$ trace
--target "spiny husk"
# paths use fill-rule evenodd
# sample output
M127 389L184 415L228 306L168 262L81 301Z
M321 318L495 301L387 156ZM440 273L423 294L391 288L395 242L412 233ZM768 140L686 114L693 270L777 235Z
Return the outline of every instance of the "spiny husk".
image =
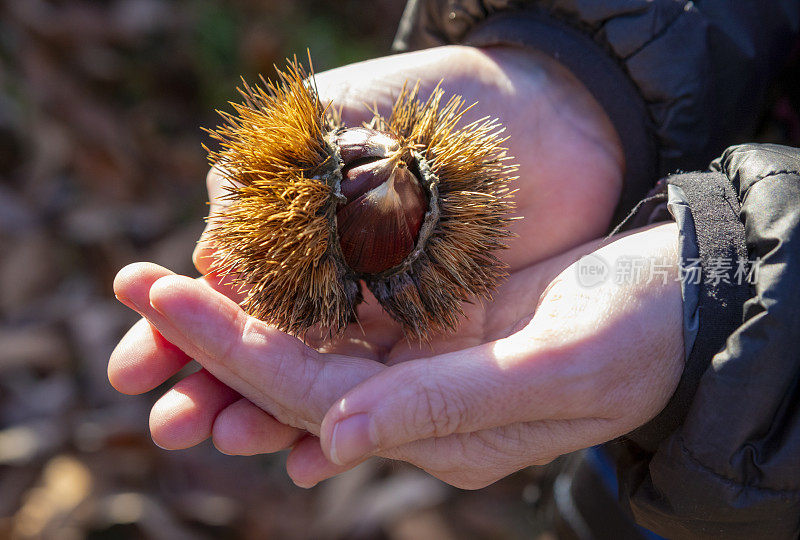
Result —
M408 271L379 282L367 281L367 285L388 312L403 325L408 334L424 337L432 333L455 330L463 313L461 304L477 298L489 300L492 292L506 275L505 266L494 253L506 247L503 240L510 236L508 226L513 205L509 184L516 167L508 163L501 126L496 120L486 118L458 128L457 124L469 108L460 96L454 96L442 106L443 90L438 86L424 104L418 100L419 84L410 89L404 86L387 121L377 116L373 121L376 129L387 131L403 138L421 154L438 180L440 218L423 251Z
M479 298L489 299L492 291L505 276L505 266L494 253L505 246L513 203L509 183L515 167L508 164L499 122L487 118L458 128L457 124L469 108L458 95L442 104L443 92L438 86L426 102L419 101L419 86L403 88L388 120L376 114L368 127L389 132L402 140L404 153L420 157L419 166L428 183L438 192L439 216L429 236L397 270L377 276L356 275L344 265L336 236L335 211L340 200L341 159L326 135L342 125L339 120L321 105L311 76L294 60L276 83L263 81L260 87L243 86L243 104L233 104L234 114L221 113L226 123L209 133L220 141L221 149L208 155L232 183L226 198L230 204L211 217L216 226L205 236L217 249L214 271L231 276L247 295L242 305L247 312L298 336L316 324L336 335L356 318L356 307L361 298L358 279L362 279L390 316L402 324L407 336L424 339L435 333L456 330L463 311L460 304Z
M294 61L276 83L262 80L262 87L243 86L244 103L232 104L235 114L221 113L226 123L209 133L220 141L221 151L208 153L231 183L226 200L230 204L209 218L217 225L206 236L218 252L212 269L222 275L231 275L240 288L247 293L242 305L247 312L288 332L299 334L315 324L340 330L350 321L358 293L357 286L345 290L342 270L333 258L327 257L330 219L336 208L338 183L320 181L320 177L334 178L340 172L336 152L324 138L333 127L314 89L305 85L309 74Z

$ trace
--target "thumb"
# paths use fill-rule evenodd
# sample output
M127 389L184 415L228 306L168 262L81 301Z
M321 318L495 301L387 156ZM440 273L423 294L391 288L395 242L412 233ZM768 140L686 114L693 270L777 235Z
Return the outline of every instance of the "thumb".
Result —
M568 350L546 350L538 345L523 331L508 338L469 349L426 359L414 360L392 366L364 381L347 393L329 409L321 425L320 440L325 455L336 465L350 464L372 454L418 440L472 432L520 422L579 417L593 399L591 378L598 375L590 369L569 369L569 365L580 361ZM580 388L572 399L563 397L565 389Z

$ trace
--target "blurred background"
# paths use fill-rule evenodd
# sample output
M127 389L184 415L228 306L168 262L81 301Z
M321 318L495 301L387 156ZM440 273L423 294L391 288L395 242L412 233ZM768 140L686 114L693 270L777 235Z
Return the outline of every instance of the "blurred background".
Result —
M116 342L135 320L134 314L115 301L110 287L116 271L132 261L151 260L180 273L196 275L189 258L206 212L204 180L208 165L201 143L208 142L201 128L217 125L215 110L238 98L235 89L241 75L252 82L260 72L269 78L289 54L303 58L310 47L318 71L387 53L404 5L401 0L327 1L307 0L0 0L0 538L431 538L526 538L532 531L531 507L539 498L535 472L524 472L481 492L459 492L414 469L372 461L353 472L308 491L293 486L283 468L284 455L241 458L221 455L209 443L187 451L165 452L151 442L147 426L149 408L165 388L135 398L115 393L106 379L106 362Z
M176 453L160 450L151 442L147 427L148 410L164 388L136 397L119 395L106 382L106 363L115 344L136 317L114 299L110 288L116 271L132 261L151 260L178 272L195 275L189 258L206 213L204 179L207 169L202 128L217 125L215 110L234 100L240 75L251 81L260 73L270 78L273 64L311 48L318 71L387 53L404 4L402 0L323 1L311 0L0 0L0 538L172 538L387 538L391 539L522 538L550 536L536 514L546 501L547 469L525 470L479 492L461 492L409 467L372 460L353 471L308 491L294 487L283 470L283 455L242 458L221 455L209 444ZM785 76L776 87L757 139L799 144L797 77ZM786 73L797 73L797 60Z

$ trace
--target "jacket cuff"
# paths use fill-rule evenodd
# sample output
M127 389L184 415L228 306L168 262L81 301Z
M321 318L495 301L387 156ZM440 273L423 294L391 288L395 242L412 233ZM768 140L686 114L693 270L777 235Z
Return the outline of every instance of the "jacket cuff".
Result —
M572 27L539 11L522 11L496 14L477 25L464 39L464 44L480 47L495 46L499 45L533 49L551 56L567 68L579 79L605 111L619 135L625 158L625 172L621 196L612 223L618 223L652 187L652 179L657 177L657 149L654 131L644 100L631 80L613 58L588 36Z
M739 217L740 205L737 191L725 175L717 172L674 175L664 181L668 196L668 207L680 230L681 254L681 285L684 303L684 342L686 346L685 365L681 381L666 407L654 419L624 437L645 452L654 453L661 442L679 427L688 413L703 374L709 366L712 357L724 347L726 339L741 325L744 302L751 296L751 291L744 226Z
M632 443L617 445L622 500L639 523L668 538L797 538L800 529L800 470L797 466L800 431L798 407L800 392L800 357L795 350L800 323L798 312L800 224L800 150L772 145L747 145L728 149L722 158L712 164L713 173L702 175L705 183L714 178L725 192L707 192L707 202L692 206L695 222L700 213L715 218L715 213L705 211L716 199L716 214L723 220L735 213L742 222L749 256L754 259L753 275L748 277L747 286L737 286L729 297L720 296L715 302L731 313L718 321L718 338L724 345L713 354L712 364L703 374L682 425L659 445L656 453L647 453ZM698 246L739 242L738 238L728 239L715 230L725 222L698 229ZM734 318L741 322L732 333L725 329ZM749 298L742 306L739 301L744 292Z

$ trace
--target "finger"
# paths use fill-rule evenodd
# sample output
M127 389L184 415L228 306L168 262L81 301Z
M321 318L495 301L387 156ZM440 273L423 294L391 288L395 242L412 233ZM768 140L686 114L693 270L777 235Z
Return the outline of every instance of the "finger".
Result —
M150 320L158 319L166 326L166 321L159 317L149 304L149 291L152 284L160 278L166 276L175 275L170 270L152 263L142 262L129 264L120 270L115 277L113 285L114 292L118 300L143 316L147 313L154 315Z
M115 290L123 301L149 320L165 338L202 364L218 378L236 389L283 422L290 421L303 428L310 418L309 403L297 398L310 391L317 373L322 369L314 351L308 348L295 338L273 329L254 319L247 317L235 303L202 283L182 276L177 276L162 267L149 263L138 263L124 268L119 272L115 281ZM252 381L277 381L274 385L278 387L276 399ZM330 396L324 408L317 401L315 410L317 431L324 412L337 396ZM299 413L283 405L284 402L298 402ZM295 382L294 393L288 388ZM156 287L161 278L168 279ZM170 318L169 313L177 314L177 318ZM249 330L245 332L243 325L247 323ZM169 315L164 316L156 307Z
M531 441L534 437L520 437L517 443L502 451L503 443L508 437L517 437L509 429L487 431L477 435L453 435L440 439L430 439L419 441L382 453L382 457L404 461L417 466L443 481L462 489L478 489L486 486L513 472L534 464L544 464L552 460L532 458ZM357 465L340 466L328 460L321 448L318 437L306 436L293 447L287 459L287 471L296 485L306 488L312 487L320 482L344 472Z
M374 361L334 355L321 355L297 339L245 314L233 301L192 279L180 276L165 276L151 285L149 296L153 320L164 336L200 363L215 376L282 422L317 433L324 413L336 399L359 382L385 368Z
M308 435L297 442L287 458L286 466L287 472L295 484L300 487L309 488L324 480L346 471L352 466L343 467L330 462L322 451L319 439L314 436Z
M270 415L246 399L242 398L228 406L217 415L214 421L212 431L213 442L216 448L223 453L231 455L251 455L276 452L283 450L296 442L303 432L279 422Z
M598 432L606 433L601 424L590 420L571 422L542 422L531 424L516 424L469 434L456 434L441 438L421 440L381 453L383 457L407 462L417 466L439 479L460 489L480 489L512 473L532 465L545 465L562 454L605 441ZM311 487L324 480L348 470L329 461L324 454L317 438L309 436L305 438L294 447L287 460L287 470L295 483L302 487Z
M115 278L113 287L117 298L127 306L136 311L145 318L135 324L113 352L109 364L108 371L110 380L114 386L127 393L141 393L157 386L181 369L192 357L171 341L170 337L176 334L170 323L150 306L149 291L153 283L162 277L174 275L171 271L151 263L133 263L120 270ZM213 280L207 281L203 278L199 278L199 283L210 289L217 285Z
M466 434L454 434L446 437L421 440L381 453L385 457L406 461L419 467L438 479L461 489L480 489L526 467L544 465L564 454L609 440L606 422L589 419L564 421L545 421L530 423L519 423Z
M115 294L122 303L141 314L148 313L151 318L159 318L158 313L151 308L149 300L149 290L153 283L163 276L176 275L167 269L152 263L133 263L120 270L115 278L114 285ZM230 298L235 302L241 301L245 294L232 284L230 277L223 277L213 272L196 279L198 282ZM140 342L131 343L131 347L140 344ZM162 320L163 325L168 323Z
M120 392L132 395L146 392L158 386L176 373L191 360L184 352L169 342L145 319L141 319L129 330L111 354L108 367L108 378L113 387Z
M202 370L188 376L176 384L157 401L152 408L150 416L150 429L153 440L160 447L171 450L187 448L198 444L210 436L214 420L221 411L240 397L237 393L219 381L206 371Z
M108 374L111 384L125 393L140 393L149 390L162 383L179 370L189 361L190 357L164 337L163 330L168 327L167 322L162 320L161 332L153 326L155 318L148 321L144 319L133 326L113 352L109 362ZM149 286L159 278L173 273L168 270L152 263L134 263L123 268L116 275L113 286L116 297L124 304L143 316L149 311Z
M575 389L594 375L589 369L569 375L568 365L576 360L563 351L537 352L525 336L515 335L510 338L518 341L522 348L511 354L497 354L497 342L425 359L413 360L392 366L361 384L341 398L327 414L323 422L321 436L323 448L332 462L343 465L362 459L367 455L422 439L439 438L458 433L466 433L516 422L525 422L545 418L567 418L580 412L579 403L588 398L589 394L577 395L574 401L556 400L555 392L560 388ZM589 392L591 385L583 384Z
M145 319L140 319L124 336L111 354L107 370L110 383L118 391L128 394L140 394L153 389L175 374L191 360L182 350L171 343ZM119 300L141 314L143 311L136 306L149 304L149 285L160 277L173 274L167 270L150 264L136 264L124 268L117 276L114 287ZM199 279L214 289L239 301L241 294L226 281L212 274Z

